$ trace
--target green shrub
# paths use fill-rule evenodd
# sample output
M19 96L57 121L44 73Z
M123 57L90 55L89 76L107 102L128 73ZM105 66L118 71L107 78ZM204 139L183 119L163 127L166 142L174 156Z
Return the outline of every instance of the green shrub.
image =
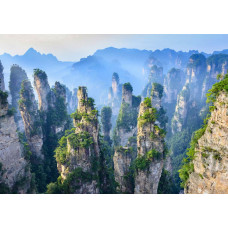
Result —
M81 132L79 133L73 133L68 136L68 139L71 147L76 150L76 149L81 148L88 148L92 143L93 145L93 139L88 132Z
M162 153L159 152L154 149L153 149L149 151L144 155L145 156L140 155L139 154L137 158L136 158L134 162L134 166L136 171L139 170L144 170L148 168L149 168L150 163L155 160L160 160L162 157Z
M124 83L123 86L124 89L130 92L134 91L133 90L133 89L130 83L128 82L129 83Z
M47 78L47 76L45 72L39 69L34 69L33 71L34 75L38 76L40 79L46 80Z
M153 123L155 122L157 117L157 113L156 109L152 107L152 108L147 109L138 119L139 126L142 126L147 123Z
M152 108L152 105L151 98L147 97L143 99L145 100L143 102L146 107L151 108Z
M0 90L0 95L1 103L4 105L8 103L7 101L8 95L8 93L6 92L2 92L4 91Z

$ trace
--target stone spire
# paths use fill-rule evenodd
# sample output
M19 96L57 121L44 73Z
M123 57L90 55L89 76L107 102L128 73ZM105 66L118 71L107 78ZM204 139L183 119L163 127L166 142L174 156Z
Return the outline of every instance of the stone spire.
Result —
M44 71L37 69L35 69L34 72L34 84L36 91L38 95L39 110L43 111L47 111L48 109L48 96L50 92L50 88L47 77L46 73Z
M43 159L42 149L43 141L43 136L40 117L38 111L38 107L36 102L35 97L31 83L29 80L24 80L22 83L21 98L19 101L19 107L24 124L26 137L33 156Z

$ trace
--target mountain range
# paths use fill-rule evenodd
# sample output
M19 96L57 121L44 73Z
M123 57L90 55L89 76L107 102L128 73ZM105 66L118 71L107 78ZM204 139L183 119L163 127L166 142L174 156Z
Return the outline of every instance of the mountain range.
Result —
M13 64L18 64L25 70L31 80L33 69L39 68L43 70L47 73L51 85L53 85L55 81L59 81L63 83L71 89L75 88L81 85L87 86L89 91L89 95L95 98L97 103L104 103L108 93L108 90L111 84L111 77L114 71L119 74L121 83L130 82L133 86L135 95L140 94L147 81L150 65L156 62L157 65L163 66L163 73L165 74L173 67L181 69L185 69L189 58L191 55L199 52L195 50L191 50L187 52L177 51L171 49L155 50L156 51L132 49L123 48L119 49L112 47L108 47L108 48L97 50L93 55L82 58L77 62L59 61L56 56L49 54L43 54L32 48L28 49L23 55L17 55L13 56L6 53L0 55L0 59L4 67L5 80L7 85L9 80L10 68ZM212 54L224 53L228 53L228 49L221 51L216 51ZM210 56L210 54L202 53L206 57Z

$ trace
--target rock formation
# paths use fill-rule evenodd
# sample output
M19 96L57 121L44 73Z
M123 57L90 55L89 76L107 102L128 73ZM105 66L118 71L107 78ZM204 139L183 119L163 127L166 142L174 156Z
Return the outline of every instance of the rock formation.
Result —
M119 77L117 73L113 73L112 78L112 87L110 87L108 97L108 107L109 105L112 109L112 123L114 123L115 122L118 115L121 104L122 90L122 84L119 83Z
M78 97L78 108L76 112L72 115L74 122L75 129L73 133L62 139L64 141L63 145L56 150L56 157L58 164L58 169L61 174L62 184L67 183L71 193L99 193L98 182L98 169L100 152L99 143L99 126L97 116L97 111L94 106L94 102L92 98L88 98L87 91L86 87L79 87L77 95Z
M43 159L44 157L42 153L43 139L43 132L42 132L40 116L38 112L38 106L36 102L35 97L31 83L29 80L25 80L22 82L22 86L19 103L19 107L24 124L25 128L25 133L31 152L34 157Z
M35 69L34 72L34 84L36 91L38 95L39 110L44 112L48 110L48 96L50 93L50 87L48 82L46 73L44 71L37 69Z
M136 157L136 153L137 153L136 149L136 145L131 145L130 141L127 147L118 147L115 149L115 153L113 157L114 166L114 170L115 180L118 184L117 189L118 192L123 193L128 193L133 194L134 192L134 176L133 163ZM136 138L135 136L135 140L136 142Z
M67 111L70 115L71 114L76 110L78 101L77 100L77 89L75 88L74 87L73 92L71 91L66 87L66 95L67 107Z
M218 81L216 76L220 74L225 75L228 69L228 55L224 54L216 54L218 55L213 55L207 58L207 74L204 80L203 85L201 97L202 100L206 101L206 94L208 91L212 86L212 85Z
M204 55L200 54L193 54L190 58L187 67L187 83L189 83L190 94L190 98L191 102L193 100L197 102L197 103L201 105L202 100L200 99L201 95L202 88L204 79L205 79L207 67L206 63L206 59Z
M172 68L165 77L164 82L164 102L169 104L174 103L176 103L177 97L177 96L183 87L185 82L185 75L183 71L179 69Z
M172 121L172 133L180 132L185 124L186 122L187 114L189 106L190 93L189 84L186 84L183 88L181 92L179 94L177 98L177 102L174 115Z
M142 97L149 97L151 92L152 84L154 83L158 83L162 85L163 85L164 79L163 72L163 68L156 65L153 65L150 70L150 73L148 78L148 82L143 90L142 95Z
M166 151L165 142L164 144L165 131L156 124L158 110L154 107L152 107L152 103L151 98L145 98L143 102L141 102L139 112L138 122L137 129L138 127L137 140L137 157L135 161L136 174L135 177L135 188L134 192L137 194L147 194L151 193L156 194L157 192L158 186L162 171L163 166L163 162ZM152 93L152 97L153 103L158 109L160 105L160 101L156 99L162 96L158 95L160 91L155 88Z
M19 66L15 64L11 67L10 72L10 79L9 86L10 92L12 99L12 107L15 108L15 112L16 111L14 115L17 126L19 130L19 131L23 132L24 131L24 127L22 118L20 112L18 104L19 98L20 100L20 95L21 85L22 81L28 79L27 76L26 72Z
M101 117L102 129L104 137L104 139L110 146L112 142L111 143L110 133L112 125L111 122L112 113L112 109L109 107L106 106L102 108L101 113Z
M0 60L0 89L1 91L5 91L4 77L3 70L4 69Z
M223 89L218 95L217 93L217 98L213 105L211 109L211 116L209 119L207 124L201 129L195 133L195 137L192 142L192 146L189 151L189 155L191 160L189 165L185 165L182 169L181 176L183 178L184 169L185 171L189 166L190 170L187 174L187 180L185 186L185 193L197 194L213 193L217 194L228 193L228 125L228 100L227 89ZM226 87L228 84L228 77L226 80Z
M122 92L122 101L120 110L116 124L116 127L114 131L114 145L117 146L126 146L130 137L136 136L137 132L137 122L138 110L141 99L141 96L137 97L133 95L132 94L133 89L130 83L126 83L123 85Z
M133 89L130 83L124 83L122 90L122 102L116 125L114 132L114 143L115 151L113 159L114 163L114 167L115 179L118 182L119 186L117 190L123 193L133 193L134 191L133 170L131 170L133 162L136 157L137 145L136 146L137 124L137 119L140 101L141 101L141 97L135 97L132 93Z
M26 193L30 190L30 186L31 176L29 163L25 160L29 155L29 151L27 151L25 147L20 143L16 125L13 114L8 108L7 93L0 90L0 193Z

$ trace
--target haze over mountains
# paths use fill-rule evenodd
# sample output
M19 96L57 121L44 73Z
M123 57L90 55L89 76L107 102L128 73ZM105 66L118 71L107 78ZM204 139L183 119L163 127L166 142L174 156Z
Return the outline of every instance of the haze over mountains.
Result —
M83 85L87 86L89 91L89 95L95 98L97 104L105 102L108 93L108 89L111 83L111 77L114 71L119 74L121 83L130 82L133 86L135 94L140 94L147 81L150 66L155 63L163 67L163 73L165 74L173 67L181 69L186 69L188 60L191 55L199 52L194 50L186 52L176 51L169 49L151 51L147 50L129 49L124 48L120 49L110 47L105 49L97 50L93 55L81 59L77 62L69 62L59 61L53 54L42 54L34 49L31 48L26 51L24 55L18 55L12 56L6 53L0 56L4 69L6 85L8 85L10 68L14 63L20 65L27 73L29 78L31 78L34 68L39 68L43 70L47 73L51 85L53 85L55 81L59 81L67 85L71 89ZM223 53L227 55L228 51L227 49L222 51L215 51L213 54ZM203 53L207 58L211 54Z

